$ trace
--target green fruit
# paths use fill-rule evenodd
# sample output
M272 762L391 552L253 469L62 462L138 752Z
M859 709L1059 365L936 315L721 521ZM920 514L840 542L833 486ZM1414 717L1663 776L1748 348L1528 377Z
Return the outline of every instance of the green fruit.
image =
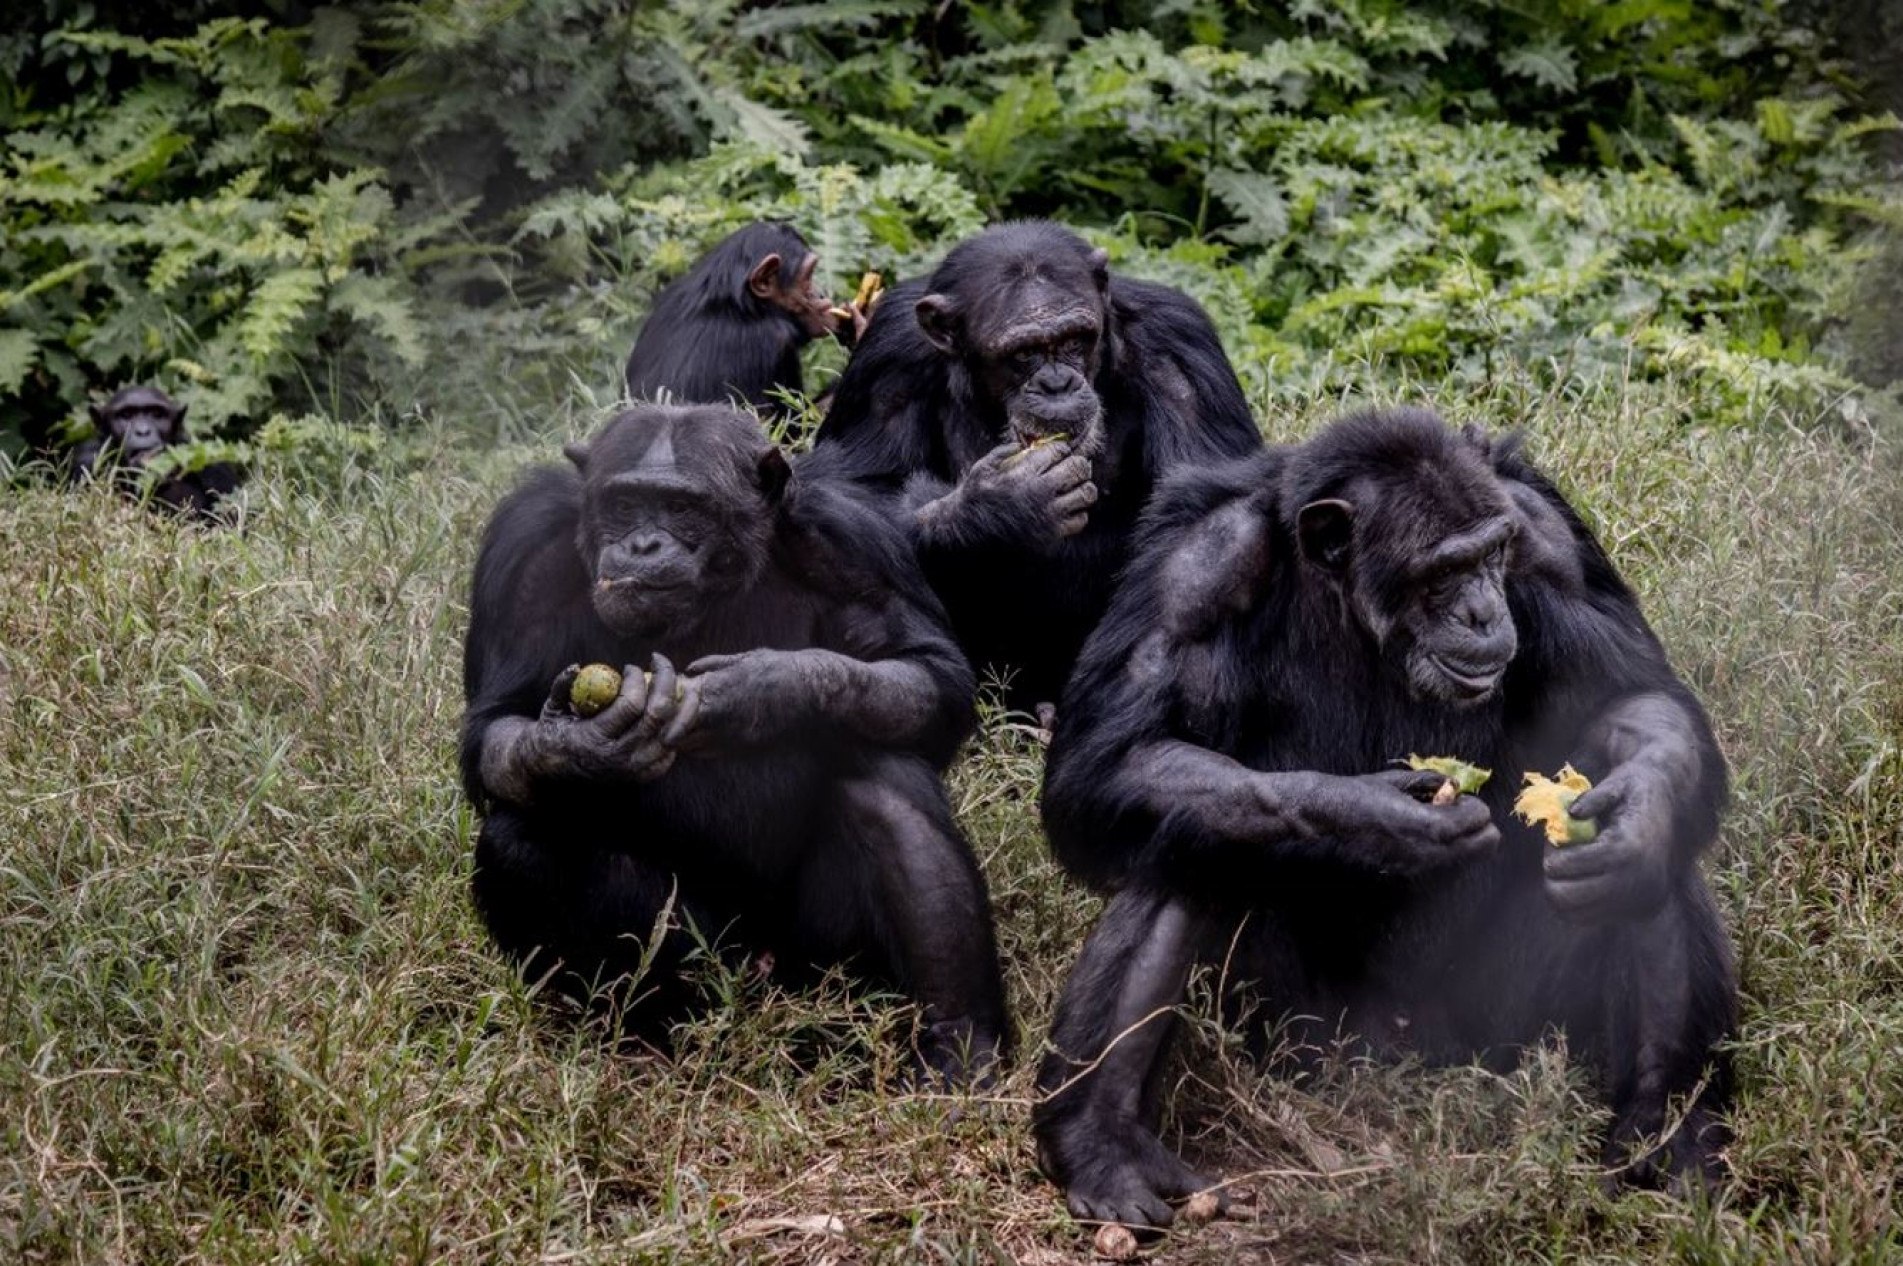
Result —
M607 707L619 695L622 685L622 675L609 665L594 663L580 669L570 688L570 706L577 715L585 718L592 717Z
M1451 757L1435 757L1425 758L1411 754L1407 759L1408 768L1438 773L1448 778L1459 794L1477 794L1485 785L1492 775L1490 770Z

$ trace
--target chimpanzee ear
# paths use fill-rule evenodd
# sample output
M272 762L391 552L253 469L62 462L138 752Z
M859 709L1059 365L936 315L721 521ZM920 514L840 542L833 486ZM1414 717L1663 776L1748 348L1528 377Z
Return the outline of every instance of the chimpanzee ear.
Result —
M763 493L769 504L776 505L781 502L792 479L792 470L782 451L776 446L765 451L756 462L756 477Z
M182 442L186 437L185 422L188 405L178 404L175 408L173 416L174 442Z
M1345 570L1351 557L1354 516L1354 509L1348 502L1337 499L1313 501L1302 507L1298 514L1298 536L1302 557L1312 565L1332 574L1339 574Z
M579 471L586 472L589 453L588 445L581 442L571 442L564 445L563 450L564 455Z
M1089 262L1094 280L1100 292L1107 291L1109 280L1109 255L1106 249L1098 248L1090 252Z
M941 294L928 294L918 301L915 310L919 326L934 346L947 355L958 355L957 337L958 311L956 304L949 296Z
M770 253L761 259L750 272L747 279L747 285L752 294L761 299L772 299L779 293L782 259L778 253Z

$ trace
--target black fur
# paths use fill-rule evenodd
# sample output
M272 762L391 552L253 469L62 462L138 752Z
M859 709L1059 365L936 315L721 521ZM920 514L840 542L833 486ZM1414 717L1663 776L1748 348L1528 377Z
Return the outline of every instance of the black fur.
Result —
M1040 527L1043 504L997 499L968 505L956 531L917 533L925 572L949 610L957 638L977 667L1009 673L1018 705L1056 700L1082 642L1103 612L1141 510L1159 479L1181 465L1238 456L1261 445L1237 379L1207 317L1191 298L1166 287L1106 274L1100 255L1074 234L1052 223L1027 222L997 226L955 248L926 281L901 284L885 295L841 380L817 440L814 461L897 495L909 515L968 479L976 463L1010 438L1004 403L984 384L1000 371L985 341L1059 294L1102 314L1099 358L1089 382L1102 404L1102 436L1085 455L1096 496L1083 529L1060 537ZM948 295L965 321L956 356L936 347L916 316L920 299Z
M973 725L972 680L904 538L855 491L792 476L751 419L725 407L642 407L620 416L575 457L585 470L537 469L492 515L476 565L464 666L463 785L486 816L477 849L474 898L497 941L526 971L579 995L604 984L627 1024L650 1035L701 1000L680 976L697 934L730 950L766 954L796 980L808 969L846 962L924 1004L927 1061L952 1076L1001 1049L1006 1033L993 932L982 878L937 777ZM664 629L617 632L594 592L615 557L687 573L652 532L617 538L614 479L644 470L672 482L663 514L690 515L689 546L739 588L722 589L704 572ZM591 726L565 709L564 666L596 662L632 669L623 699L653 662L647 712L670 711L640 751L599 743Z
M811 252L801 235L788 224L761 221L741 228L718 243L691 270L660 291L630 353L625 370L626 390L630 399L657 399L665 393L677 403L740 401L769 416L780 411L776 390L803 391L800 351L812 337L784 307L755 295L747 285L750 272L767 254L781 255L783 276L795 276Z
M1632 1178L1712 1179L1719 1171L1731 1074L1722 1044L1736 1028L1736 981L1726 938L1694 859L1715 838L1727 773L1703 710L1671 668L1631 592L1578 515L1512 444L1453 430L1428 412L1396 411L1357 415L1307 442L1182 476L1157 496L1127 578L1065 692L1044 785L1043 816L1055 854L1068 871L1117 894L1085 948L1059 1007L1036 1120L1044 1163L1080 1215L1149 1224L1168 1221L1168 1202L1206 1184L1156 1143L1156 1104L1144 1091L1165 1058L1168 1018L1119 1043L1096 1073L1078 1073L1125 1025L1177 1002L1190 962L1225 962L1232 1009L1268 1021L1301 1016L1291 1036L1320 1044L1339 1031L1436 1061L1511 1054L1556 1025L1601 1072L1615 1118L1607 1158ZM1460 706L1420 699L1350 608L1363 591L1389 615L1410 598L1396 568L1455 529L1504 517L1518 529L1505 561L1504 592L1518 646L1488 698ZM1568 761L1622 802L1598 808L1600 839L1557 849L1509 814L1524 771L1555 772ZM1456 756L1494 771L1478 805L1416 806L1375 782L1408 754ZM1304 508L1335 499L1355 508L1351 584L1338 583L1300 533ZM1386 845L1389 809L1402 830L1416 813L1447 838ZM1692 1099L1660 1151L1645 1150L1672 1121L1667 1097ZM1583 875L1597 857L1623 859L1601 875Z
M219 507L240 485L240 469L228 463L210 463L197 470L173 472L149 486L139 470L169 448L190 441L185 422L186 408L157 387L135 386L116 391L104 404L91 406L95 436L73 447L68 468L74 481L111 476L129 499L149 499L151 505L206 522L220 521Z

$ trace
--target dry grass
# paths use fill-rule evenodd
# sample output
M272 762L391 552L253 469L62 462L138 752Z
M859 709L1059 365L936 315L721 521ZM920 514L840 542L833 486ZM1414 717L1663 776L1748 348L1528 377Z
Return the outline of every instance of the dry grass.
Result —
M512 471L553 444L478 454L432 432L318 492L282 472L259 479L243 532L182 531L99 495L12 494L0 511L0 1257L26 1262L498 1261L1079 1261L1090 1245L1035 1170L1025 1128L1031 1065L1056 989L1096 906L1055 873L1036 830L1037 748L999 719L953 775L954 798L991 878L1025 1058L991 1097L943 1100L906 1091L896 1043L904 1009L839 988L792 996L728 979L732 1002L683 1033L673 1060L620 1052L525 995L488 949L464 896L473 826L451 768L465 577L477 526ZM1371 1066L1347 1060L1300 1087L1259 1075L1199 1019L1169 1127L1198 1160L1237 1177L1239 1216L1158 1246L1165 1261L1903 1260L1896 1157L1903 1142L1903 515L1895 450L1768 416L1750 432L1701 429L1697 402L1655 387L1540 394L1512 386L1442 404L1452 415L1531 425L1534 452L1584 503L1718 720L1738 778L1728 837L1711 868L1741 950L1747 996L1734 1184L1714 1206L1601 1192L1594 1178L1596 1109L1557 1049L1511 1075ZM1300 434L1328 409L1269 418L1276 435Z

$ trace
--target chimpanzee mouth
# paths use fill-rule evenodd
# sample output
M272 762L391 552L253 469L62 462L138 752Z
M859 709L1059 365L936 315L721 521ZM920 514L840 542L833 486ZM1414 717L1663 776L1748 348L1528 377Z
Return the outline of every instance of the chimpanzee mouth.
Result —
M1496 690L1505 671L1504 664L1467 664L1439 655L1431 654L1426 658L1457 695L1472 701L1477 701L1490 695Z

